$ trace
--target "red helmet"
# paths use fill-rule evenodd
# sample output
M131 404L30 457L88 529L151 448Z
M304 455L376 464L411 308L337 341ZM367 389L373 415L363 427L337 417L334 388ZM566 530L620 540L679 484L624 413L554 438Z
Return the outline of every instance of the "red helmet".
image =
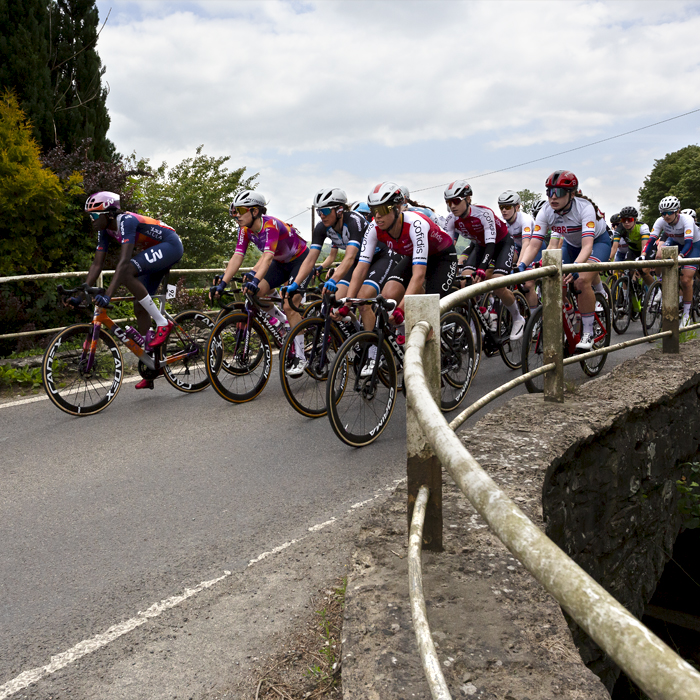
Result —
M552 173L547 179L545 184L546 188L555 187L566 189L577 190L579 183L577 177L572 172L560 170Z

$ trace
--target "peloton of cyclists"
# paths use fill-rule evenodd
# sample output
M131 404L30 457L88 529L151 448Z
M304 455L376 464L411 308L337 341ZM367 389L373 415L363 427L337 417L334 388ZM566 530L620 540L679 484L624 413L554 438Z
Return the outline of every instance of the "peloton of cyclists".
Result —
M642 222L638 222L639 214L638 210L632 206L624 206L618 214L618 224L613 230L612 246L610 260L616 261L635 260L640 257L647 244L650 234L649 227ZM640 271L645 285L650 286L654 281L649 269L644 269Z

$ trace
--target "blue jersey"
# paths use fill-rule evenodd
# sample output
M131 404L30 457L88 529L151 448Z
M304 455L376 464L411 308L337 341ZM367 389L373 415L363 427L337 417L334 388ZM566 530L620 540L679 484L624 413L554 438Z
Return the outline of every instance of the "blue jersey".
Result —
M110 238L121 244L133 243L137 248L146 249L160 243L168 241L172 242L180 240L175 230L163 222L152 218L129 212L117 215L117 231L106 229L99 231L97 250L104 251L108 249Z

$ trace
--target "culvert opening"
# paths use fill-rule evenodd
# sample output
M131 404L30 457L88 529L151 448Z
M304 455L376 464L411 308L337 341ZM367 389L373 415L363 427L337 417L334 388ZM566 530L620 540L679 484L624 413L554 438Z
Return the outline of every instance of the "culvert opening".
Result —
M689 529L684 531L677 537L673 550L673 557L667 563L651 600L646 607L642 622L683 658L700 671L700 529ZM612 700L644 700L648 697L625 674L621 673L611 693Z

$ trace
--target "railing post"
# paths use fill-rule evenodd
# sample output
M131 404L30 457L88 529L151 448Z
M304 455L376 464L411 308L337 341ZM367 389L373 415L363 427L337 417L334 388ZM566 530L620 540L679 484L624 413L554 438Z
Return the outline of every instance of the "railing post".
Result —
M662 251L662 259L672 259L675 264L671 267L662 269L662 331L672 331L672 335L663 338L662 353L667 354L678 354L680 350L679 345L679 304L678 300L679 290L678 250L676 246L663 246Z
M542 315L543 351L543 358L544 364L555 363L555 370L544 375L544 401L564 402L563 336L563 324L562 311L563 307L562 288L562 250L544 250L542 258L543 266L556 266L559 272L555 275L542 278L542 297L543 311Z
M430 489L430 497L427 507L423 535L424 549L434 551L442 551L442 472L441 465L419 424L415 413L411 406L407 404L406 418L407 480L408 499L407 512L409 530L416 500L420 487L424 485ZM419 321L427 321L433 330L426 343L423 358L423 366L427 383L436 404L440 406L440 353L439 338L440 318L439 295L410 295L405 297L406 338L413 327Z

